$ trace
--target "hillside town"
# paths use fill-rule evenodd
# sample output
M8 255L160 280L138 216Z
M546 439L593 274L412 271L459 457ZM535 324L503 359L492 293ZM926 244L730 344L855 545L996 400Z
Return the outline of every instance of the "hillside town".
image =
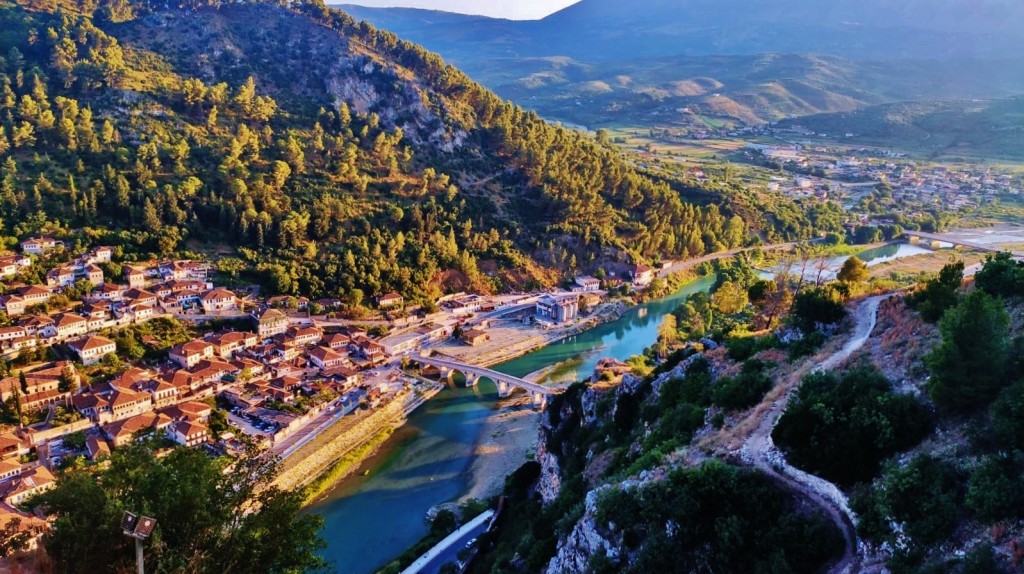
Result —
M252 440L284 456L293 451L297 440L357 410L374 409L418 389L419 381L402 371L402 358L435 346L475 348L507 347L507 332L522 338L574 328L603 301L607 287L642 289L654 282L655 269L639 264L621 272L622 279L582 276L561 291L492 297L462 292L440 298L437 312L410 314L402 295L388 292L375 298L381 319L368 328L330 313L314 316L306 298L260 297L255 286L236 291L217 285L216 270L205 262L182 260L118 263L114 248L95 246L74 257L63 241L37 236L20 242L21 253L0 256L5 284L1 302L0 353L4 359L0 393L0 514L23 517L26 528L37 519L18 508L23 502L55 485L55 471L73 464L102 464L113 450L132 441L152 440L168 448L178 445L205 449L212 456L230 455ZM317 302L325 311L340 302ZM25 281L37 276L45 279L39 283ZM476 361L492 362L479 353ZM118 277L104 272L120 269Z

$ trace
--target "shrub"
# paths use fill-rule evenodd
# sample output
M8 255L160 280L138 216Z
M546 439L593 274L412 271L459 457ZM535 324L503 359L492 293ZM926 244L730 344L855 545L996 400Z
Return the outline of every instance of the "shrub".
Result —
M712 394L713 403L727 410L742 410L757 404L772 387L772 380L764 372L764 363L755 359L745 362L741 373L734 377L721 377L713 387Z
M1006 373L1010 355L1009 318L1001 302L981 291L974 291L946 313L941 322L942 343L925 358L932 375L928 385L929 394L938 406L952 411L967 411L992 402L1007 383Z
M927 435L931 426L927 409L915 398L894 393L888 380L874 369L860 368L840 378L832 373L815 373L804 378L773 432L773 437L794 465L844 486L870 480L876 476L884 459L900 451L913 447Z
M895 542L898 534L892 529L901 523L911 550L918 549L942 542L952 533L963 513L958 478L953 468L935 457L924 455L917 457L904 467L890 467L883 478L869 488L859 490L851 500L851 507L860 517L858 529L862 536L876 542Z
M842 297L836 289L830 286L821 286L805 289L795 296L791 315L795 325L807 332L815 330L818 324L833 324L841 321L847 316Z
M838 531L820 515L800 513L792 507L788 496L757 472L731 467L719 462L708 462L699 467L675 470L665 480L626 492L616 489L603 490L598 499L595 521L605 527L614 521L630 554L629 563L601 564L602 570L628 573L667 572L778 572L811 573L820 571L824 563L842 550L842 538Z

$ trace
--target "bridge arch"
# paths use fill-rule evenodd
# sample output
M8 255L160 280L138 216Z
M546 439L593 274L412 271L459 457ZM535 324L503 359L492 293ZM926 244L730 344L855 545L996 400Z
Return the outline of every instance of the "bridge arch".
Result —
M417 356L413 355L409 360L440 369L443 378L450 380L452 373L457 372L464 374L468 386L474 386L480 379L485 378L489 379L495 383L498 389L499 396L503 397L507 396L516 389L521 389L528 392L534 405L542 410L546 405L549 396L560 392L560 390L547 387L516 377L487 368L464 363L445 357L433 357L421 355Z

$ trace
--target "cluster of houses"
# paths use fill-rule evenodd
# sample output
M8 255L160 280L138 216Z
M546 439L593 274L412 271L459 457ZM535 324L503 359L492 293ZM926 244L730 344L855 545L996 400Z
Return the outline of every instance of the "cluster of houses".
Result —
M976 165L949 166L934 164L922 164L904 159L905 155L887 150L865 149L848 149L832 146L794 144L783 146L749 145L747 153L759 155L792 167L796 171L812 175L772 176L766 186L767 190L798 198L815 198L821 201L830 200L838 190L853 195L872 189L863 187L864 182L886 182L892 189L892 195L911 216L923 208L939 205L946 211L973 208L1006 195L1021 195L1021 186L1011 173L998 171L990 166Z
M273 441L296 429L325 407L326 398L341 397L343 403L380 400L381 390L361 388L361 370L382 364L387 358L385 347L357 328L326 334L317 324L296 324L282 311L263 304L248 312L234 292L211 284L209 266L191 261L169 261L124 265L120 283L104 277L102 265L112 262L113 249L99 246L46 272L46 284L17 284L16 277L38 257L62 248L63 242L45 237L22 241L22 254L0 255L0 270L9 283L0 299L11 324L0 328L0 353L12 360L28 347L51 346L68 359L30 366L0 381L0 401L41 422L0 432L0 521L25 499L52 486L54 468L67 455L83 455L96 462L127 442L159 432L172 442L187 446L213 445L208 424L216 403L229 406L233 425L261 440ZM252 331L226 330L209 333L169 349L165 363L131 366L108 381L84 385L81 370L117 352L117 343L100 332L165 316L187 317L191 313L249 320ZM51 314L44 305L57 295L81 290L83 278L93 286L86 295ZM84 449L69 449L63 437L81 431L87 438ZM385 306L402 305L400 296L381 298Z
M79 419L59 427L46 422L0 435L0 447L7 446L0 457L0 495L11 507L52 484L52 470L66 454L77 454L98 461L125 443L159 432L172 442L189 447L212 444L208 423L215 398L227 403L233 412L253 424L237 426L268 442L300 427L311 417L280 411L281 405L294 405L300 397L337 396L355 393L361 398L376 398L361 386L360 368L379 364L386 359L384 348L359 329L325 335L319 326L292 325L283 312L264 308L249 315L254 331L217 331L169 349L167 361L157 366L133 366L108 381L81 387L80 367L68 360L49 363L0 380L0 400L9 403L15 396L23 412L30 413L61 407L76 414ZM116 351L116 343L98 335L88 335L68 345L92 361ZM72 432L86 432L85 452L69 452L61 446L63 437ZM39 460L19 463L17 459L35 450Z
M8 286L0 297L0 307L13 323L0 329L0 355L10 358L26 348L67 343L82 363L89 365L110 352L111 341L87 334L147 321L155 317L176 315L193 311L208 315L231 316L241 314L242 300L231 291L215 286L208 281L209 266L191 261L166 261L137 266L124 265L122 284L107 280L99 264L111 263L112 248L101 246L47 271L45 284L15 284ZM7 255L0 257L0 264L10 263L13 271L3 267L5 277L12 277L33 262L27 254L44 254L63 245L58 241L47 238L32 238L21 243L24 255ZM92 288L81 301L73 301L74 308L57 310L52 314L42 311L53 297L81 284L84 279Z
M451 338L458 327L464 343L476 346L489 340L489 319L469 317L495 309L495 302L481 295L457 294L439 301L448 319L435 319L376 340L359 327L342 327L328 333L313 320L288 314L265 301L244 301L230 290L213 285L209 266L191 261L166 261L123 265L120 279L102 276L115 254L109 247L97 247L46 272L46 284L17 284L11 281L0 301L12 324L0 329L0 353L11 359L27 348L53 345L64 359L27 367L0 381L0 400L43 422L0 432L0 518L27 498L54 485L53 470L67 456L83 456L98 462L125 443L159 433L173 443L191 447L220 448L210 426L213 413L260 441L276 442L308 423L332 402L340 405L375 404L386 398L386 385L363 381L365 371L423 346ZM163 362L130 365L108 380L84 385L83 371L119 351L108 330L165 316L190 317L193 313L248 321L249 326L208 332L168 349ZM579 316L581 299L599 297L602 281L582 275L571 291L540 296L531 312L539 320L553 324L571 323ZM63 247L59 241L43 237L22 241L22 254L0 256L5 277L14 278L38 256ZM92 284L92 290L66 308L48 314L41 305L73 288L80 294L82 278ZM655 270L639 264L622 275L636 288L651 284ZM382 310L404 306L402 296L391 292L376 300ZM69 447L65 438L71 433L84 433L84 446Z

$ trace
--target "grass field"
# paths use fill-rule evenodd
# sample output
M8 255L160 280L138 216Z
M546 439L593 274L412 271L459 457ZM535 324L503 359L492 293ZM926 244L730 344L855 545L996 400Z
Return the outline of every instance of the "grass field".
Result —
M657 136L650 136L651 128L632 126L600 126L609 131L609 137L619 145L631 151L643 153L645 147L650 145L650 150L662 159L689 164L697 164L711 160L721 160L724 156L732 153L748 145L751 141L731 138L725 139L670 141ZM659 132L666 128L654 128L654 132Z

